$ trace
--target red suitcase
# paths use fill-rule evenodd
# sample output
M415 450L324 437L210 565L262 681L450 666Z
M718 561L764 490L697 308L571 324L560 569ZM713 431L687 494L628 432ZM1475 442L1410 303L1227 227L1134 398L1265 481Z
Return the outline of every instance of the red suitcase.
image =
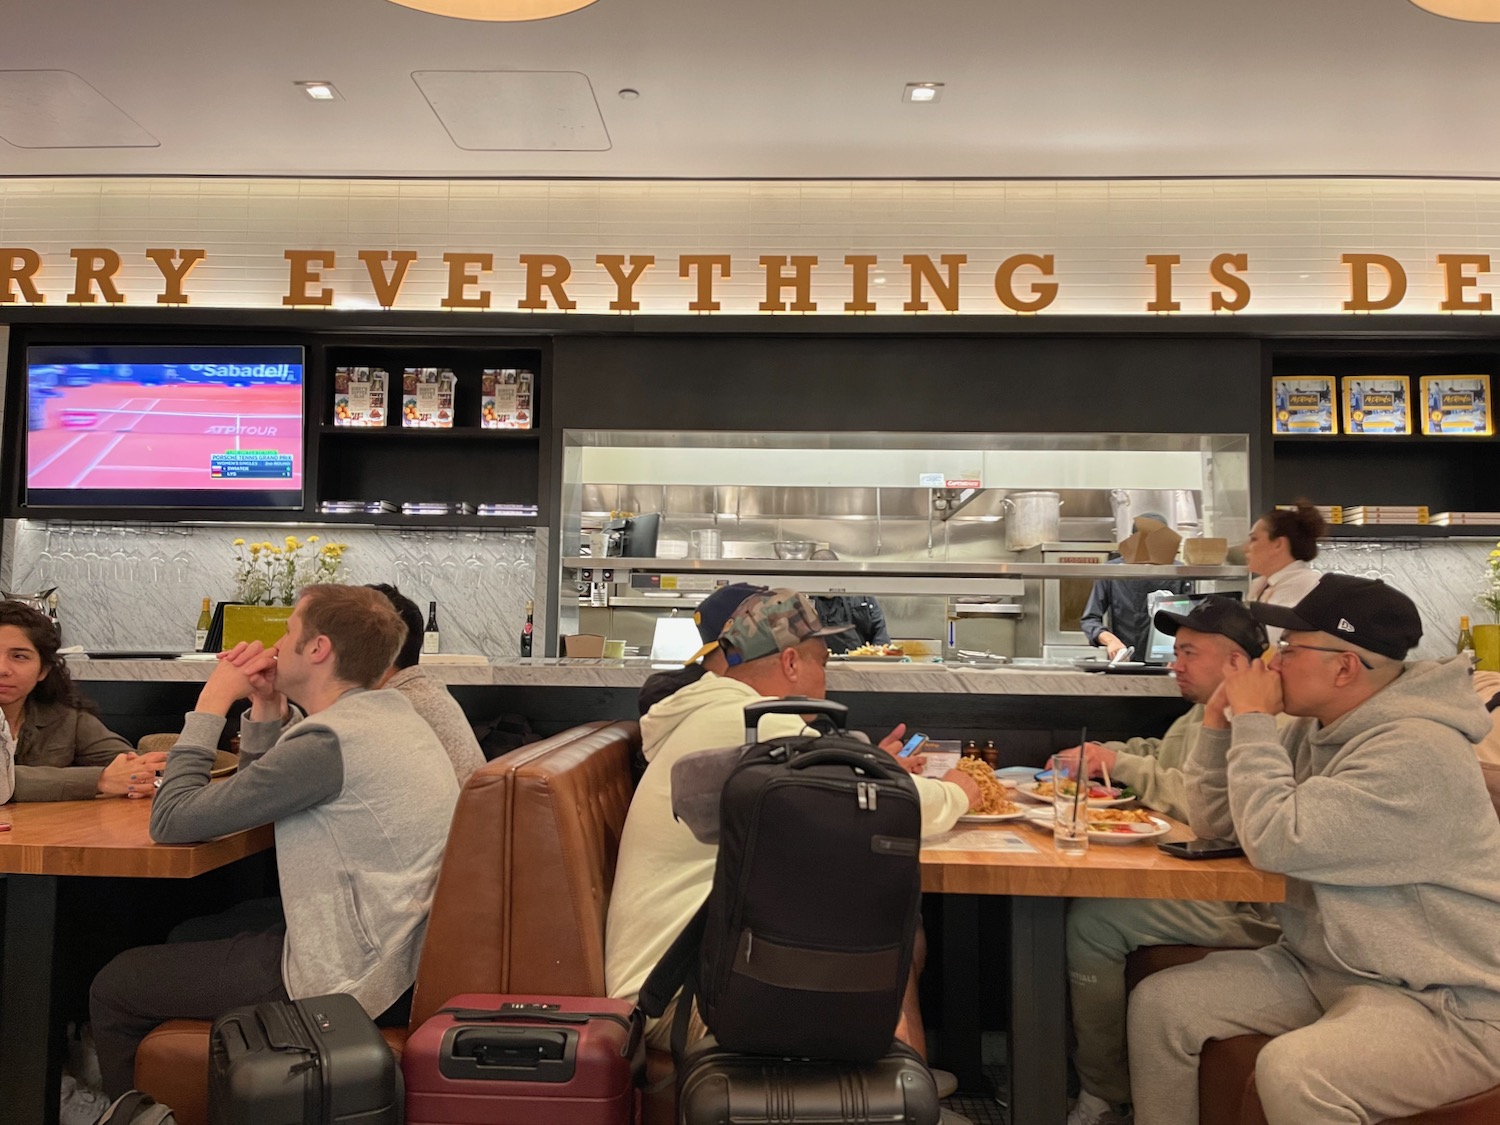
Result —
M634 1125L638 1118L639 1087L645 1060L642 1018L633 1004L620 1000L574 997L468 994L457 996L410 1035L403 1053L407 1125Z

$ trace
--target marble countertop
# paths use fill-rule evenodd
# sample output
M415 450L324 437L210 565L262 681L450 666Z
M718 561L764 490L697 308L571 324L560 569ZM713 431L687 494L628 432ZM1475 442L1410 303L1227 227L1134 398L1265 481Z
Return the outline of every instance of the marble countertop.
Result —
M834 692L872 692L1049 696L1178 697L1176 682L1171 676L1109 675L1026 666L1009 666L873 663L859 666L832 664L828 670L828 688ZM644 657L621 660L541 658L529 659L510 658L483 663L438 663L424 666L431 676L451 686L479 685L624 688L639 687L651 673L671 665L654 666ZM68 662L73 677L80 682L115 681L204 682L214 662L204 658L98 660L71 656Z

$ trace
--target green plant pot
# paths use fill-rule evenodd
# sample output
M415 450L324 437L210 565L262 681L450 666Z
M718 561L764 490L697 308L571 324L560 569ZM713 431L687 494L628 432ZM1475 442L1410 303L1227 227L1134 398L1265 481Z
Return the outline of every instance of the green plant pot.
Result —
M224 609L223 650L232 649L238 642L258 640L267 648L271 647L285 634L288 620L295 607L285 606L226 605Z
M1500 672L1500 624L1483 624L1473 626L1472 631L1475 643L1476 667L1481 670Z

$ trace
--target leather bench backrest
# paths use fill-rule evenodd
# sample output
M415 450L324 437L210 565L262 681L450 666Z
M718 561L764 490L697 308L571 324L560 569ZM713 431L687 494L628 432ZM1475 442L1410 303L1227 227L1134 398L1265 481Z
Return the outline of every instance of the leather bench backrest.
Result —
M437 886L418 973L410 1027L416 1027L455 994L471 992L604 996L604 927L621 833L632 793L631 759L640 742L635 722L590 723L522 748L486 764L472 775L459 797Z

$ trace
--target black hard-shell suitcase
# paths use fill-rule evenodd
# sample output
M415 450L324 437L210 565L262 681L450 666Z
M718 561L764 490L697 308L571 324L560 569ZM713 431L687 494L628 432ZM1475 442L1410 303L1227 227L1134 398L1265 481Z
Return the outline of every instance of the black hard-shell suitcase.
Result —
M841 1064L812 1060L746 1055L722 1049L710 1037L684 1059L678 1076L678 1125L871 1125L938 1125L941 1109L933 1078L917 1054L903 1043L895 1042L887 1056L869 1064Z
M230 1011L215 1021L211 1031L209 1074L209 1125L402 1125L404 1096L395 1057L371 1019L354 998L342 993L302 1000L261 1004Z

